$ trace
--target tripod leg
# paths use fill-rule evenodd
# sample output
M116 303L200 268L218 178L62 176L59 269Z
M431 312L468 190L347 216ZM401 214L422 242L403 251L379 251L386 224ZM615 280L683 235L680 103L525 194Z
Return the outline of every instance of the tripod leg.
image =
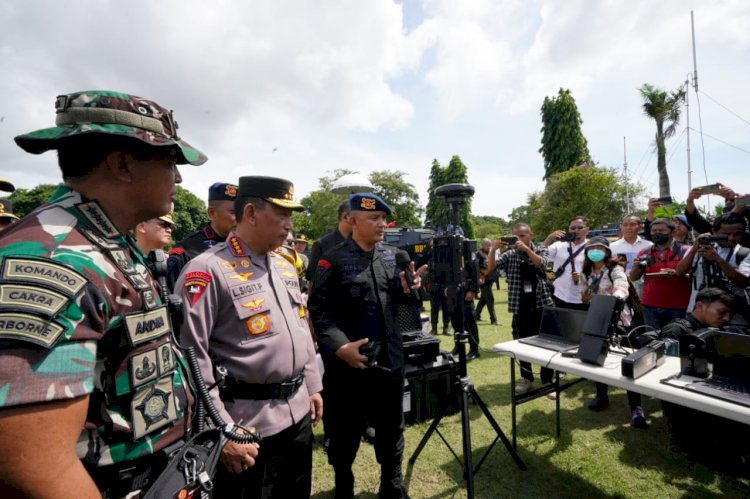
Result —
M441 415L434 419L429 428L420 441L417 447L412 455L409 459L409 464L412 465L415 463L419 455L428 441L432 434L436 431L439 424L443 416Z
M517 453L497 422L492 415L486 405L480 397L473 386L469 385L468 389L470 394L475 403L479 406L487 419L493 427L497 435L502 441L511 456L517 464L518 468L525 471L527 468L525 464ZM473 471L475 472L479 470L478 469Z
M474 499L474 476L471 441L470 430L470 422L468 402L470 386L461 386L461 416L463 443L464 461L464 475L467 485L467 499Z

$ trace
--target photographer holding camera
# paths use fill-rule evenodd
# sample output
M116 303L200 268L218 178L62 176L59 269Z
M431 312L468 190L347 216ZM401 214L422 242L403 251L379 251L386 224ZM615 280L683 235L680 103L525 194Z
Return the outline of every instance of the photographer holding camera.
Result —
M644 323L656 329L660 329L672 320L685 317L686 310L690 297L690 283L683 275L676 272L677 267L687 251L687 247L673 240L675 225L671 219L663 218L658 218L651 223L651 238L654 245L648 249L641 251L630 273L630 279L634 282L644 276L644 281L641 300L643 305Z
M676 270L679 275L692 274L693 284L688 310L693 309L698 291L706 287L717 287L729 292L738 297L743 305L733 319L733 325L747 325L750 318L750 312L744 290L750 285L750 249L739 244L748 227L747 219L738 213L730 212L717 217L713 225L711 234L701 234Z
M578 286L580 276L580 272L585 260L584 251L587 235L589 230L587 217L577 216L570 220L567 234L561 230L555 231L548 235L542 245L548 248L548 254L555 276L553 298L556 306L561 307L582 310L586 310L589 305L582 302Z
M543 307L554 305L546 278L545 269L548 262L547 249L532 242L533 232L527 223L517 223L513 229L514 238L503 238L493 243L488 259L488 272L504 269L507 275L508 291L508 311L513 314L512 325L512 333L514 340L538 334L542 318ZM521 361L520 366L522 379L515 387L515 394L520 395L531 389L534 378L530 363ZM555 371L542 367L540 376L543 384L551 382ZM497 248L511 248L495 258Z

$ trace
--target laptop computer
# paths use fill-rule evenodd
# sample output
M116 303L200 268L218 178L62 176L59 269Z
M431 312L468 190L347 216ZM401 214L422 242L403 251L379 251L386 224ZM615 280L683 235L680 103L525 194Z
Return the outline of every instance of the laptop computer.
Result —
M749 407L750 407L750 336L725 332L718 332L712 338L714 342L712 373L709 378L695 381L685 386L685 389Z
M577 348L579 345L587 312L580 310L544 306L540 328L538 335L519 339L519 342L543 348L560 352Z

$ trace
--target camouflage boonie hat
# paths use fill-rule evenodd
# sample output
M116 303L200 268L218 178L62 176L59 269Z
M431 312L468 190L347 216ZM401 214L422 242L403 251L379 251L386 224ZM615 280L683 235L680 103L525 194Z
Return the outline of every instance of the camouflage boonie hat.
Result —
M181 154L178 164L189 163L195 165L203 164L207 159L205 155L180 138L177 133L177 125L171 112L150 100L122 93L109 91L83 91L57 97L55 105L56 109L56 127L43 129L15 137L16 143L28 153L39 154L59 147L60 143L69 137L86 134L107 134L134 138L154 146L177 146Z

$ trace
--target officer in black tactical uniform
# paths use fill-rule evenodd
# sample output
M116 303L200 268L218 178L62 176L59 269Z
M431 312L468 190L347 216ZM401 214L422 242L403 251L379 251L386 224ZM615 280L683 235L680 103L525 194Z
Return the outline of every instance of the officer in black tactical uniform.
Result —
M237 185L225 183L214 183L209 189L207 214L210 222L204 227L194 232L178 243L170 250L168 262L168 284L172 290L182 270L189 261L216 244L225 241L227 234L236 227L236 220L234 210L234 202L237 196Z
M336 474L336 498L352 498L354 490L353 465L366 421L375 427L375 453L381 468L380 498L406 498L402 475L402 461L404 444L402 403L404 376L403 344L397 321L397 303L419 306L418 295L408 288L418 289L425 266L414 272L414 263L410 264L409 274L414 278L410 287L405 274L396 265L397 248L382 243L387 216L392 210L375 194L361 193L350 197L352 236L329 251L318 262L309 307L318 338L319 347L325 363L324 383L326 407L323 420L330 443L327 454Z

